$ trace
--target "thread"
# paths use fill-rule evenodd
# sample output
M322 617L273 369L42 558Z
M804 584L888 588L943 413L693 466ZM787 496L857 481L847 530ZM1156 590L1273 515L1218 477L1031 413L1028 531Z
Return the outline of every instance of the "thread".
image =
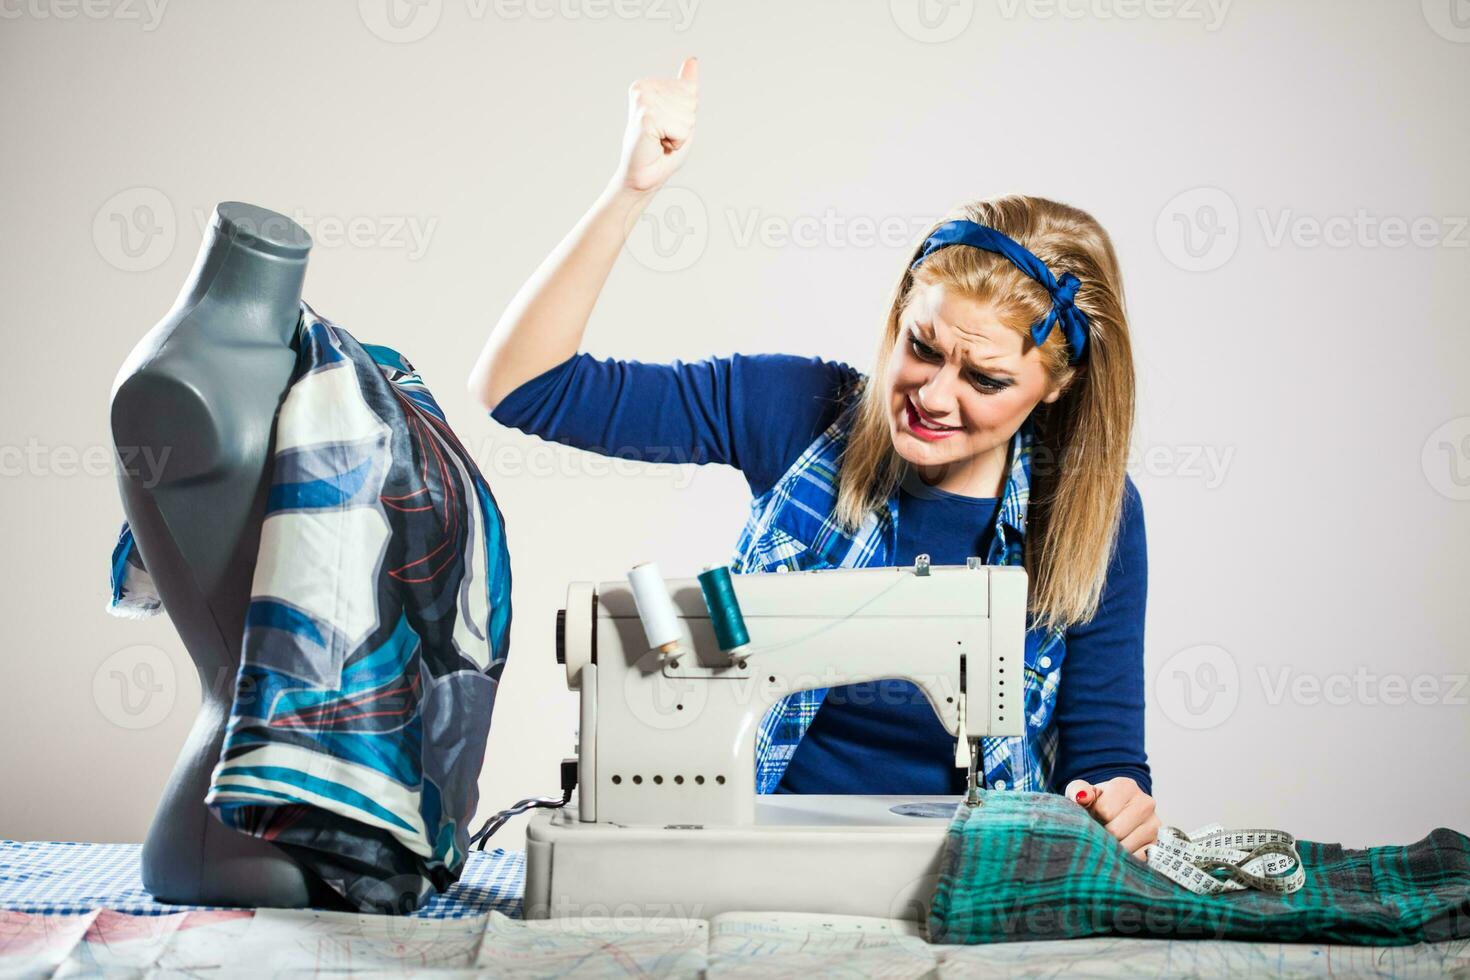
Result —
M638 565L630 570L627 577L650 649L668 650L677 645L682 635L679 624L679 617L665 582L655 562L647 562Z
M729 568L725 566L714 566L699 574L698 579L718 645L723 652L730 653L737 651L749 643L749 637L735 592Z

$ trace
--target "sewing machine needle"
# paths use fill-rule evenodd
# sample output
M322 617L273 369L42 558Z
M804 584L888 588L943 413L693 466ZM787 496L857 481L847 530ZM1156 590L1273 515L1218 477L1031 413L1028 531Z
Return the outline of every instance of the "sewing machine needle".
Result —
M970 756L967 777L967 795L965 801L966 805L973 807L981 805L981 801L978 792L978 778L980 754L979 750L980 746L979 739L971 738L969 742Z

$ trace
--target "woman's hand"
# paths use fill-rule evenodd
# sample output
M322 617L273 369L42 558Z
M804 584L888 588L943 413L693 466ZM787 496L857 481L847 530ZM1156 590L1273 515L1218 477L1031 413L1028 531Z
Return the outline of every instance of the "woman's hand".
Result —
M698 60L686 57L677 79L644 79L631 84L629 119L620 166L590 209L553 250L518 291L491 332L466 382L470 394L485 411L492 412L504 397L519 386L573 356L579 349L594 305L629 234L656 191L682 163L690 145L697 98Z
M697 106L698 60L688 56L681 64L677 79L646 78L633 82L629 89L629 115L620 165L613 182L624 188L641 193L653 191L662 186L684 161L691 144Z
M1080 780L1073 780L1067 786L1064 795L1083 807L1137 859L1146 860L1148 846L1156 841L1160 823L1155 814L1155 804L1153 798L1142 790L1132 778L1116 777L1096 785Z

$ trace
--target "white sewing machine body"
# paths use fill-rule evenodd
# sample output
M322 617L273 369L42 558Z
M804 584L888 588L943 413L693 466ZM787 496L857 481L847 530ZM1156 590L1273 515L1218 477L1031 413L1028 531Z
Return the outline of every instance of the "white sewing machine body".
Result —
M527 918L609 915L709 915L747 909L919 918L933 886L948 819L893 813L895 805L918 802L954 805L959 797L757 795L755 779L755 736L767 710L792 692L891 678L909 680L927 697L942 725L957 738L957 766L965 766L973 739L1021 735L1027 577L1021 567L989 567L972 560L969 566L844 569L736 576L731 580L751 640L736 657L720 651L699 584L694 578L667 581L683 633L677 649L651 650L628 583L572 583L558 629L558 658L565 661L569 687L581 693L577 796L564 810L535 812L527 828Z

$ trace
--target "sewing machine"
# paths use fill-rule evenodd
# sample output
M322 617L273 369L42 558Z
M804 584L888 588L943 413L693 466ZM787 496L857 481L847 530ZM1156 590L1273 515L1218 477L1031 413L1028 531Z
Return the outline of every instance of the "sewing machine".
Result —
M908 679L926 696L946 730L956 736L956 766L967 767L973 801L980 737L1021 735L1027 578L1021 567L987 567L975 558L966 566L930 566L925 555L913 567L821 570L734 576L731 581L750 642L732 653L720 650L700 585L693 579L667 580L679 639L652 650L629 582L572 583L557 623L557 656L580 699L576 797L562 809L536 811L527 828L526 917L714 915L724 911L752 909L921 919L933 889L946 828L959 797L756 794L755 735L768 709L795 691L890 678ZM930 804L927 817L904 814L916 804Z

